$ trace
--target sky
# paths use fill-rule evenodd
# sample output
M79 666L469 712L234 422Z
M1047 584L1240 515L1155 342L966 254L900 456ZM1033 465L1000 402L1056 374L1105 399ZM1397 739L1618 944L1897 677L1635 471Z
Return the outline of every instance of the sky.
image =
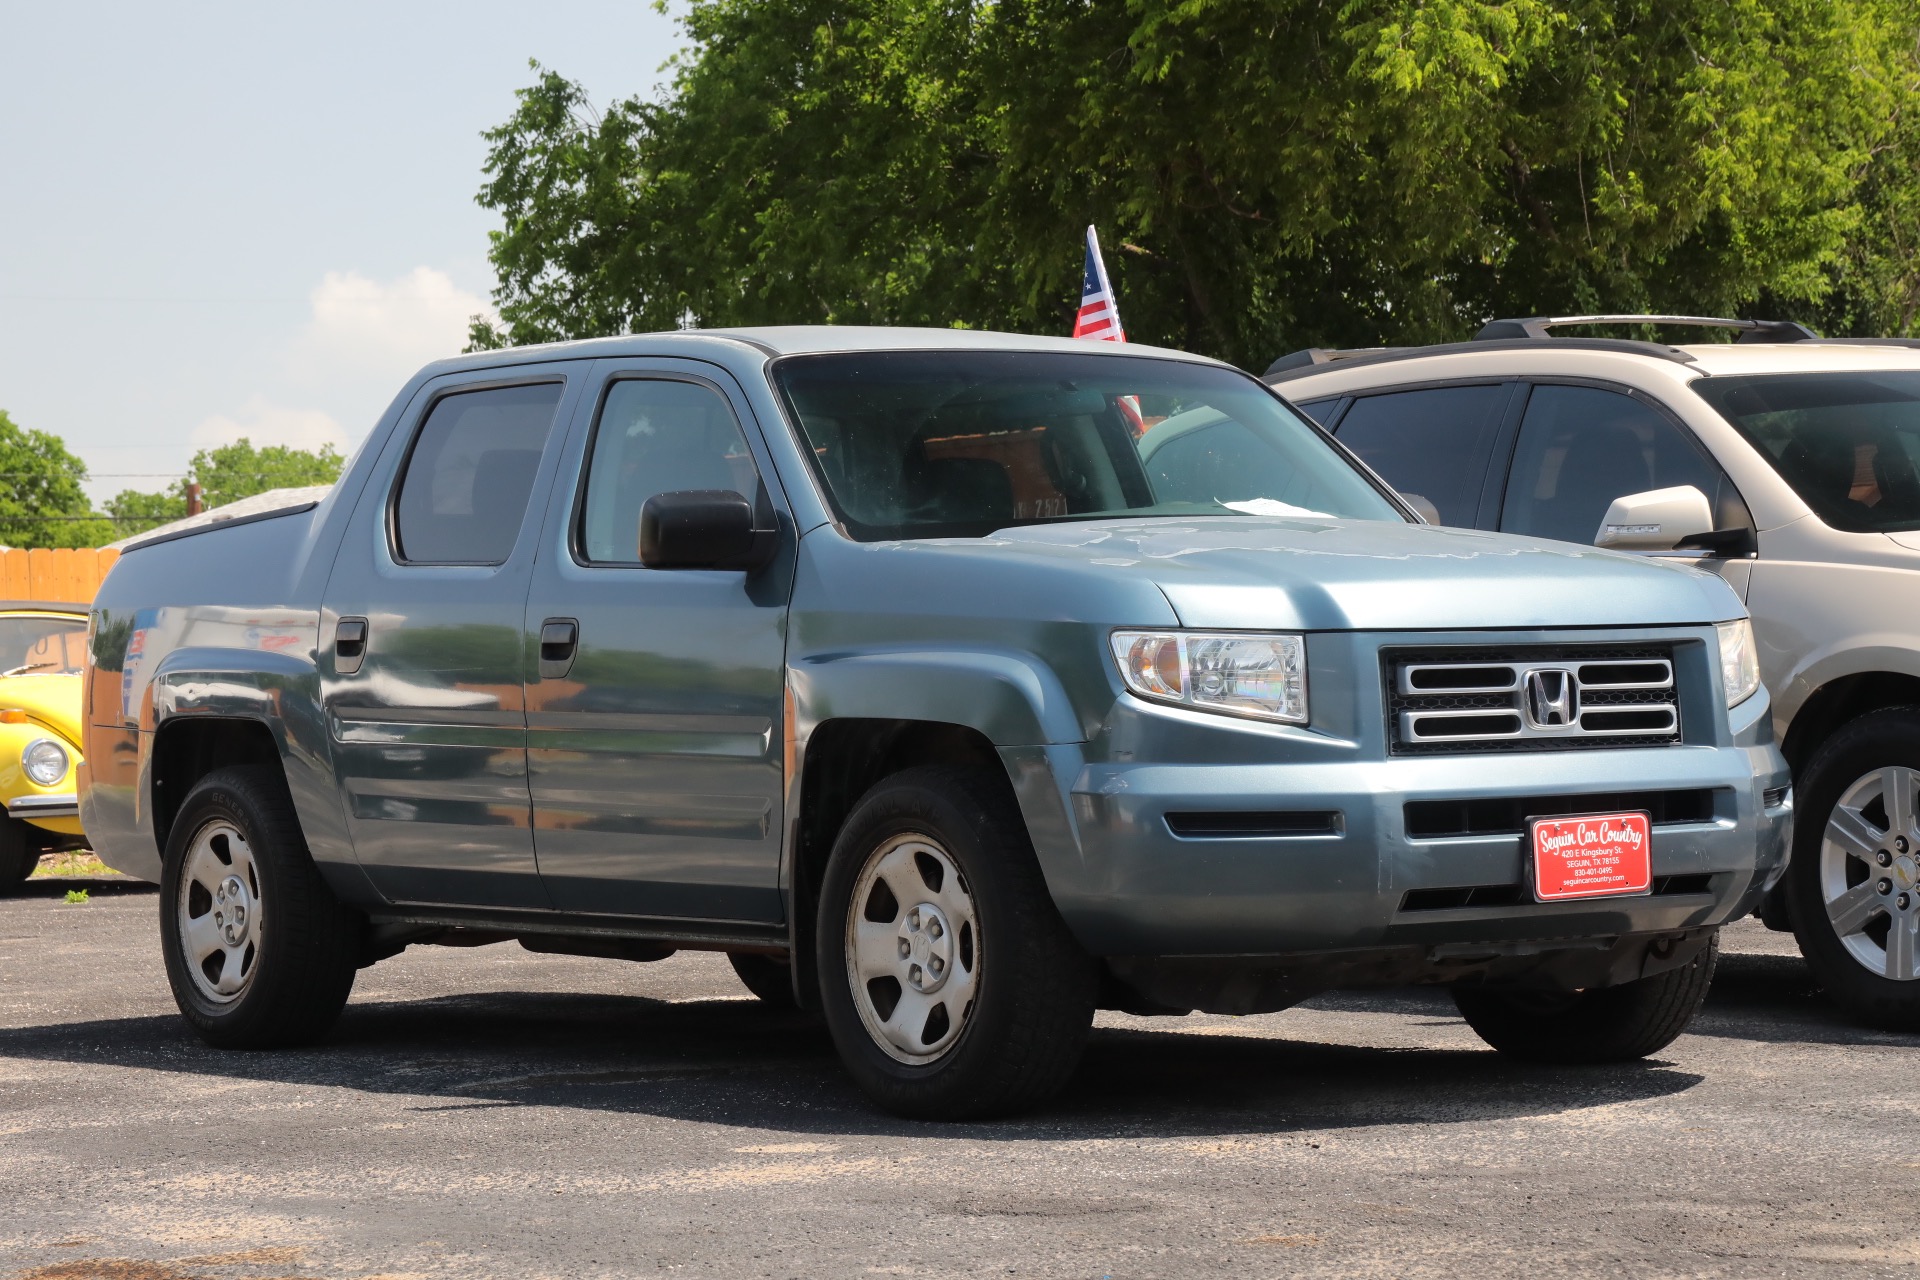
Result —
M585 84L594 103L660 90L679 27L649 2L334 0L322 5L96 3L0 0L0 405L19 426L56 433L87 463L96 500L126 488L160 490L180 475L196 450L248 437L256 444L356 447L413 370L464 345L469 315L490 310L487 235L498 219L474 203L486 150L481 132L506 120L532 76L529 58Z

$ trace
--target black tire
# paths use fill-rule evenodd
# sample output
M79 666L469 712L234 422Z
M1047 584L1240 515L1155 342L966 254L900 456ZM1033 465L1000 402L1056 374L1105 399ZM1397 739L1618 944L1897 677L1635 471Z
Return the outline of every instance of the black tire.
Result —
M776 1009L791 1010L796 1008L791 965L770 956L747 953L730 953L728 959L737 976L746 988L763 1003Z
M1797 812L1792 856L1783 886L1788 916L1801 952L1820 985L1841 1009L1861 1023L1896 1031L1920 1031L1920 978L1898 981L1872 969L1849 948L1829 916L1823 885L1823 848L1835 807L1845 794L1876 771L1890 767L1920 771L1920 707L1902 707L1865 714L1842 727L1818 749L1797 780ZM1897 905L1903 885L1892 882L1912 879L1915 858L1920 856L1920 830L1904 833L1906 848L1894 848L1897 832L1887 829L1885 851L1895 865L1884 868L1838 854L1834 871L1876 886L1883 875L1894 885L1884 907L1859 934L1878 947L1883 967L1895 920L1920 913L1920 888L1909 892L1910 906L1903 914Z
M1455 1003L1467 1023L1488 1045L1505 1055L1533 1063L1590 1064L1621 1062L1645 1057L1669 1045L1685 1031L1704 1001L1717 962L1718 934L1714 933L1705 949L1684 965L1636 981L1612 987L1563 994L1468 986L1454 988Z
M41 856L39 842L31 837L24 823L4 815L0 815L0 896L12 893L32 875Z
M1096 963L1077 945L1051 900L1019 812L1003 778L975 768L925 767L905 771L878 784L858 804L838 835L822 884L816 939L824 1016L845 1067L870 1099L898 1115L954 1121L1006 1114L1038 1105L1060 1092L1073 1074L1090 1031L1098 985ZM911 907L872 883L860 908L863 919L899 934L925 920L929 938L947 937L952 957L941 964L917 951L928 972L944 971L952 984L921 999L968 993L961 1009L929 1014L922 1026L903 1033L929 1044L928 1036L952 1037L922 1060L902 1058L865 1019L907 1018L897 1001L906 998L900 979L872 978L857 992L849 971L851 948L848 926L863 879L894 857L912 858L922 880L910 890L922 900ZM941 933L938 902L952 902L957 894L973 917ZM877 988L891 979L897 1000L882 1018ZM954 887L945 881L947 863L958 873Z
M189 791L172 825L164 857L160 901L162 947L169 981L181 1013L204 1041L217 1047L243 1049L286 1047L309 1043L323 1036L338 1017L354 983L364 919L337 901L312 861L282 776L273 768L250 766L219 769ZM224 937L239 939L230 954L238 978L236 992L211 996L189 969L188 919L213 921L213 906L204 882L191 882L187 867L189 857L219 861L228 873L219 887L241 882L232 902L243 903L248 913ZM225 961L207 955L225 977ZM201 978L213 984L213 972L202 966Z

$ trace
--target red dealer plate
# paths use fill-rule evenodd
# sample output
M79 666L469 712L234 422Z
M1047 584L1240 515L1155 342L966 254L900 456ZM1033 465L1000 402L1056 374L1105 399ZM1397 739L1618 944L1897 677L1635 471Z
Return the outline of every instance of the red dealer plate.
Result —
M1531 819L1529 824L1534 899L1541 902L1650 893L1651 886L1650 815L1646 812Z

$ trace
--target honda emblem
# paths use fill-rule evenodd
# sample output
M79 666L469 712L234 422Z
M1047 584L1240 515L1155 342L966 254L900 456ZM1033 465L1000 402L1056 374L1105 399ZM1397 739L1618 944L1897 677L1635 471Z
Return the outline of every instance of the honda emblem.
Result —
M1577 682L1571 670L1563 668L1539 668L1526 671L1525 682L1527 719L1532 728L1543 730L1572 728L1576 726L1579 714Z

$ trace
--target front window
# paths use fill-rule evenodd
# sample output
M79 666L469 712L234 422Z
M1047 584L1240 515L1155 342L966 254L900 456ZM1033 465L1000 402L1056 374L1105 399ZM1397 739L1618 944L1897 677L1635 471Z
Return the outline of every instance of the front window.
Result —
M845 528L859 540L930 536L981 536L1007 526L1055 521L1154 516L1288 515L1397 521L1405 517L1319 433L1258 382L1230 369L1161 359L1100 354L1013 352L876 352L794 357L776 363L773 375Z
M84 668L87 621L81 617L0 616L0 676L31 674L76 674Z
M1920 371L1897 371L1736 376L1701 379L1693 389L1757 448L1827 525L1848 532L1894 532L1920 529Z

